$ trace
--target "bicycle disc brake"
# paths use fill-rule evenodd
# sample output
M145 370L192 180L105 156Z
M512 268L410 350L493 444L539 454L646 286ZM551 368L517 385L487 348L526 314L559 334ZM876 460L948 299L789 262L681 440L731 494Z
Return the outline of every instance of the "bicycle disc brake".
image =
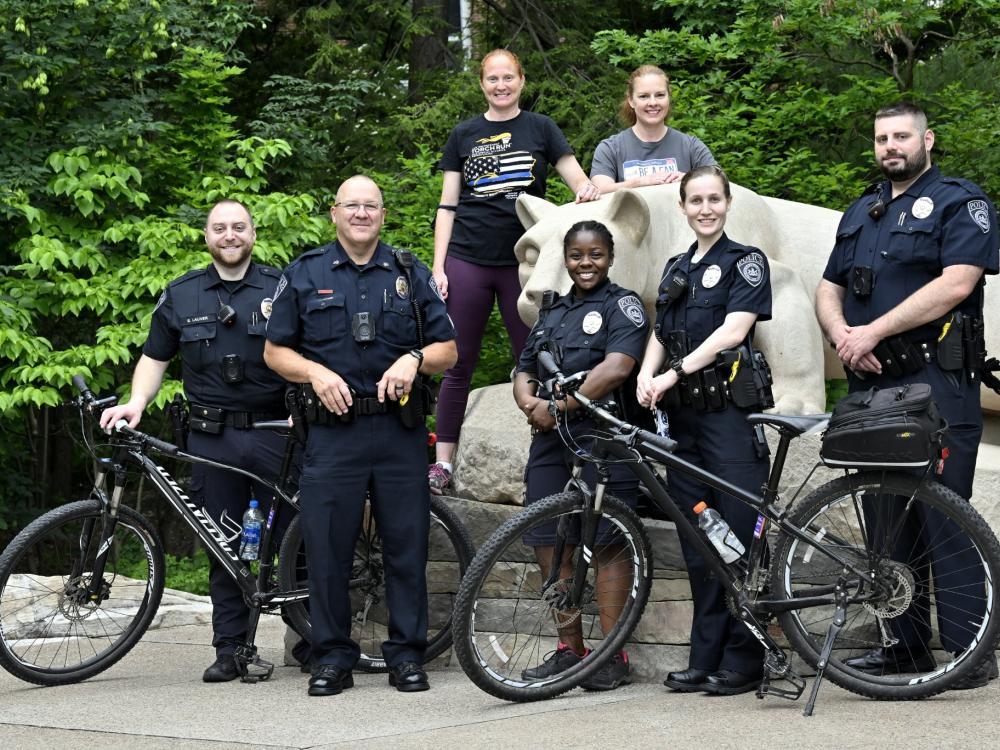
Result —
M544 591L541 598L547 605L556 624L557 628L564 628L577 621L581 618L584 605L591 600L593 593L593 586L589 583L584 586L580 601L575 606L571 606L569 598L572 587L571 581L562 579Z

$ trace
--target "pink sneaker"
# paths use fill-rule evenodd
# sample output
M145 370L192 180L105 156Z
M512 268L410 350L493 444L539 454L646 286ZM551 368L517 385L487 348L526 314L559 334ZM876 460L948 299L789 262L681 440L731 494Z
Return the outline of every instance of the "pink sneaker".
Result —
M452 473L437 463L429 464L428 475L429 488L432 494L437 495L443 495L445 491L451 488Z

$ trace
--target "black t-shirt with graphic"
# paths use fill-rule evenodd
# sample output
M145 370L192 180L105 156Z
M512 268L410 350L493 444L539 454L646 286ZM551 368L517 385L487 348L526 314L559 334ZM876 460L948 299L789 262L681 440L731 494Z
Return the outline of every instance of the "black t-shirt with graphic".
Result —
M516 198L524 192L539 197L545 196L548 166L573 151L560 129L549 117L523 110L514 119L494 123L481 115L460 123L450 134L439 165L440 170L461 173L461 192L448 251L449 255L475 264L491 266L509 266L517 264L512 248L524 231L515 211Z

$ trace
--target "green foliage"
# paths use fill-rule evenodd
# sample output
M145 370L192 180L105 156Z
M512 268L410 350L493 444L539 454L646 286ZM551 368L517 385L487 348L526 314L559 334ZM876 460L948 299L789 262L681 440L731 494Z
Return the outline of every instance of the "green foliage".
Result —
M193 556L177 556L165 554L165 588L188 592L199 595L209 595L209 562L206 551L200 547ZM128 577L142 577L146 575L148 563L145 558L132 560L119 560L118 574Z

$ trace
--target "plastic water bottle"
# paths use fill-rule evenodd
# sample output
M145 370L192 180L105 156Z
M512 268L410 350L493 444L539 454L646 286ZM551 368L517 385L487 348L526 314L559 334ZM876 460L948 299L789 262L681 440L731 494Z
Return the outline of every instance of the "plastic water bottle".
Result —
M263 517L261 512L258 508L258 502L255 498L249 502L249 507L242 518L242 538L239 556L244 561L258 560L261 535L263 524Z
M745 552L745 548L726 522L717 511L707 506L706 502L700 501L693 509L697 515L699 526L709 539L727 564L733 563L742 557Z

